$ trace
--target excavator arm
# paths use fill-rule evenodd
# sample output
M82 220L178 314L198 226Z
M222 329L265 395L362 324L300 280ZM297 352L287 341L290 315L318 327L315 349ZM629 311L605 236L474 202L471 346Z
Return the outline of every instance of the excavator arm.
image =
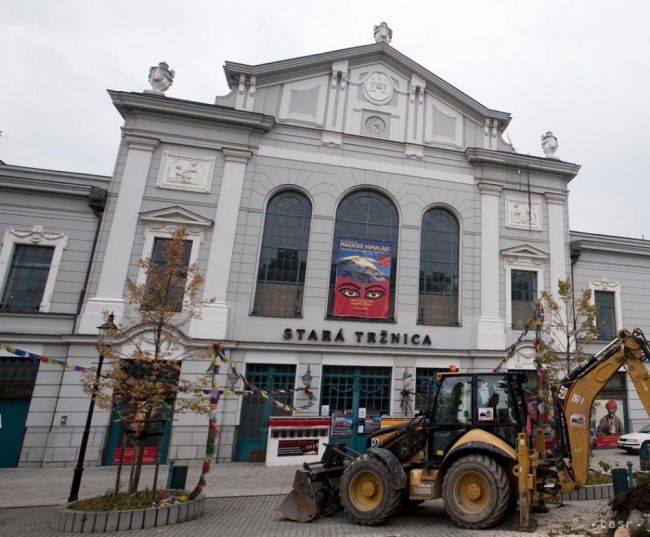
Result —
M637 328L631 333L627 330L622 330L617 338L595 356L579 365L573 370L559 383L555 398L561 411L570 453L574 480L577 485L584 486L588 478L590 413L595 397L620 368L624 367L631 379L650 418L650 376L643 361L650 359L648 344L641 330Z

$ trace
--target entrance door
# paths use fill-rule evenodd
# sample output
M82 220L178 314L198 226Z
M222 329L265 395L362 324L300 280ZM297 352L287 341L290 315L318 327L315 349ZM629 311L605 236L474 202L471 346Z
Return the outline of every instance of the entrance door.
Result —
M352 449L358 452L362 452L366 449L367 436L377 424L380 416L390 414L391 368L373 367L324 366L321 388L321 406L325 405L329 407L329 414L332 418L332 428L330 441L342 442Z
M14 467L18 466L25 430L26 421L36 378L38 372L39 362L23 358L11 357L0 357L0 467Z
M31 399L0 399L0 417L1 421L0 436L0 447L0 468L16 467L18 464L25 428L25 424Z
M270 397L266 398L261 395L248 395L243 398L235 452L235 461L265 462L268 430L268 419L272 416L287 416L292 414L274 404L272 400L291 404L293 399L293 389L295 385L295 365L267 364L247 364L245 375L251 385L266 392ZM280 393L273 390L282 390L286 393Z
M148 432L152 433L145 439L143 451L143 464L155 464L158 456L158 446L160 441L160 457L159 462L164 465L167 461L168 451L172 425L172 420L170 416L167 420L153 421L149 424ZM132 424L121 420L121 411L114 407L108 440L104 454L104 465L117 465L120 459L125 431ZM133 447L127 438L124 446L124 453L122 457L123 463L130 464L133 456Z

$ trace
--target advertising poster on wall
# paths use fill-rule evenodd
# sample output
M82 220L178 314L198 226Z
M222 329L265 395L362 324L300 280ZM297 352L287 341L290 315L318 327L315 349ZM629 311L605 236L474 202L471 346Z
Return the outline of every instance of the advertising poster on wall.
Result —
M337 249L335 290L333 300L332 312L333 316L388 319L389 313L389 287L392 265L392 244L388 242L362 239L340 238Z
M616 447L619 436L625 433L625 429L623 420L624 408L624 403L623 399L600 398L595 400L592 408L591 427L592 434L594 437L594 447Z

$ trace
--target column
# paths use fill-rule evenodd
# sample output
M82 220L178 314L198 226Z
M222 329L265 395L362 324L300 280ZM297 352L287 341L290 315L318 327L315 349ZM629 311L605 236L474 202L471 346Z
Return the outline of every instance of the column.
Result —
M499 280L499 198L502 187L498 185L486 183L479 183L478 187L481 193L481 256L480 317L477 329L477 349L503 350L505 346L505 329L504 320L500 317L499 310L500 303Z
M203 295L204 300L215 298L215 303L204 306L201 319L193 319L190 324L189 331L191 337L209 339L226 339L228 322L228 305L226 298L234 246L237 223L240 206L247 161L252 154L248 151L224 148L223 152L225 161L221 186L215 217Z
M126 303L123 295L127 277L132 247L138 222L139 215L153 152L159 140L130 136L126 136L128 149L114 212L111 219L109 233L95 297L90 299L85 306L79 327L79 333L94 334L98 326L103 322L102 312L106 310L114 312L118 325L124 315Z

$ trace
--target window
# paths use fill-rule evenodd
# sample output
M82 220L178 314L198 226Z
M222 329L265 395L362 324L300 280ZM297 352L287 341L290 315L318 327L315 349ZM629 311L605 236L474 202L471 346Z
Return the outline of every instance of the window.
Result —
M170 310L178 312L182 309L186 283L187 279L187 270L190 264L190 257L192 245L192 240L183 240L183 250L179 264L179 270L174 281L171 282L171 286L162 278L157 278L158 281L154 284L150 281L147 282L146 291L143 303L143 307L149 307L164 306ZM151 259L156 267L157 272L161 270L165 264L169 255L168 250L171 244L171 239L158 237L154 239L153 248Z
M594 293L594 299L597 309L596 320L599 333L598 339L603 340L615 339L617 330L615 306L615 293L610 291L600 291L596 290Z
M526 328L529 319L534 309L534 303L537 297L537 273L532 271L518 270L511 270L511 301L512 329L522 330Z
M422 368L418 367L416 370L415 397L415 409L424 412L428 410L433 401L433 398L437 393L439 381L438 378L438 373L448 371L448 369L442 368Z
M16 245L3 294L1 305L2 310L17 312L35 312L39 311L45 288L52 258L54 251L54 247L42 246Z
M0 286L2 286L0 305L0 311L23 312L49 312L55 283L63 252L67 244L67 235L44 232L42 226L35 226L29 231L21 231L11 228L4 233L2 250L0 254Z
M458 281L459 263L459 226L457 220L449 211L437 207L426 212L422 220L420 258L418 322L422 324L448 326L458 325L458 293L459 285Z
M332 254L332 262L330 276L330 290L328 300L328 315L333 317L332 310L335 289L337 262L337 248L340 238L346 238L383 241L392 243L391 270L389 285L389 320L394 320L394 304L395 298L399 219L396 208L388 198L378 192L370 190L360 190L350 194L343 199L337 208ZM366 320L360 317L339 317L343 319ZM369 319L377 323L379 319Z
M252 313L256 315L275 317L302 317L302 309L311 217L311 204L305 195L295 191L284 191L271 198L267 208L261 254L258 272L254 306Z

